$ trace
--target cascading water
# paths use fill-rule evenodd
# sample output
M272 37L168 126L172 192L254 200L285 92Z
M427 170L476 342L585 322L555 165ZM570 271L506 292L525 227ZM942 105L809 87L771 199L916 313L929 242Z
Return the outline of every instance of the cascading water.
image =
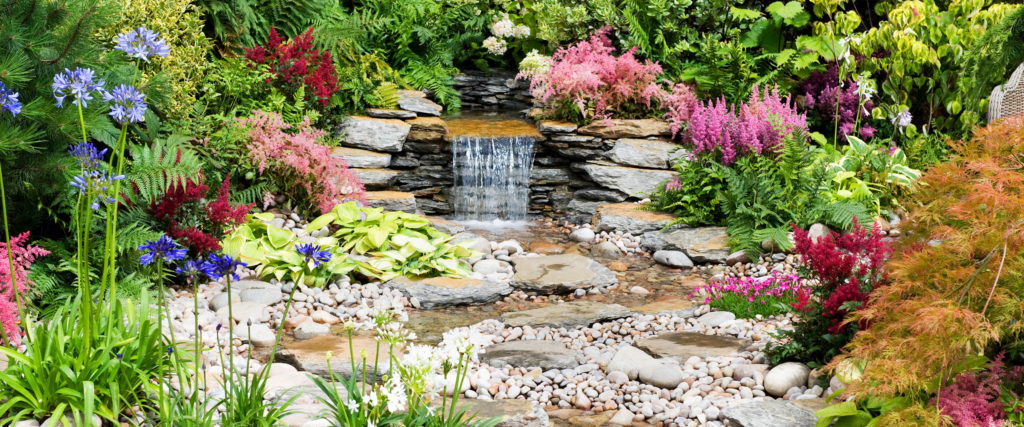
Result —
M455 137L452 144L454 176L454 203L455 219L486 221L498 219L512 221L521 221L526 219L529 200L529 181L533 160L534 136L486 136L460 135Z

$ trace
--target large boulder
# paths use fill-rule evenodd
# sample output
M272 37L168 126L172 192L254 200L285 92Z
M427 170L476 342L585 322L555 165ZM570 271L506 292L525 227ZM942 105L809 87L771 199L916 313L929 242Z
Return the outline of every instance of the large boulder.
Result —
M393 119L378 119L362 116L353 116L345 118L335 132L342 136L342 146L352 147L381 152L400 152L411 128L409 124L401 120Z
M661 230L674 220L675 216L669 213L638 210L642 205L631 203L618 203L614 204L607 204L599 206L593 219L594 230L598 232L604 231L630 233L634 235L640 235L647 232Z
M389 166L391 162L391 155L387 154L347 147L338 147L332 150L332 157L344 160L350 168L385 168Z
M622 165L644 168L657 169L668 169L671 165L671 160L677 157L676 151L681 147L663 140L632 139L625 138L618 140L610 151L606 154L609 160Z
M487 347L486 351L480 355L481 362L500 369L507 365L515 367L533 368L538 367L543 370L558 369L572 369L579 365L577 358L579 352L567 348L565 344L556 341L536 340L525 341L521 340L515 340L494 345Z
M657 119L617 119L613 120L596 120L592 124L581 127L577 130L579 134L598 137L607 139L612 138L645 138L653 136L667 136L671 135L671 126L667 122Z
M590 177L592 181L602 186L620 191L631 196L636 196L640 193L651 194L655 191L660 183L672 178L676 174L672 171L662 170L644 169L616 166L607 166L595 164L586 164L581 167Z
M588 326L598 322L627 317L631 314L626 307L616 304L612 305L588 301L574 301L536 309L505 313L500 316L500 320L505 323L506 327L539 326L548 326L556 328L565 328L570 329L579 326Z
M494 302L510 294L514 290L508 284L490 279L480 280L469 278L453 278L439 277L420 279L402 276L385 283L385 287L399 290L410 297L416 298L424 309L428 309L458 305L483 304Z
M700 263L725 263L730 254L728 243L728 235L725 227L700 227L698 228L671 228L667 231L655 231L644 233L642 237L642 246L652 252L664 250L676 250L684 252L692 261Z
M412 193L392 191L380 191L376 192L365 192L368 207L382 208L386 211L399 211L409 213L416 213L416 200Z
M702 358L711 357L720 357L742 352L748 346L752 344L750 340L726 336L706 335L701 333L687 332L664 332L656 336L640 340L636 343L636 347L659 358L673 359L681 363L694 356Z
M812 427L816 425L818 418L814 415L814 411L810 410L796 401L788 401L774 400L772 401L751 401L743 402L734 406L728 406L722 410L722 414L730 423L731 427Z
M618 280L613 272L599 263L589 258L575 254L563 254L540 257L523 257L513 260L516 272L512 280L512 286L518 289L538 291L548 295L562 293L567 293L580 289L600 288L615 284Z
M773 396L780 397L785 395L789 389L806 385L810 374L810 368L802 363L796 362L788 362L779 365L771 369L765 376L764 383L765 391Z

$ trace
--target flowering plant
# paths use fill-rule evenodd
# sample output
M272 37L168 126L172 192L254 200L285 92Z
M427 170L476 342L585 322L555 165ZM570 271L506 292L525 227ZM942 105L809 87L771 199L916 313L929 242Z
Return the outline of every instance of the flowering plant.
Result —
M244 218L254 204L232 206L229 199L230 176L226 177L218 189L216 199L210 200L208 196L209 188L205 183L205 176L201 173L194 179L189 179L182 185L176 185L164 193L163 197L150 204L149 211L153 217L166 224L168 236L180 241L197 254L203 255L220 250L219 240L235 226L244 222Z
M272 25L265 45L247 49L244 57L260 65L268 65L274 77L265 80L290 96L297 96L302 88L306 101L315 102L323 109L329 106L331 96L338 90L337 72L331 54L327 51L322 52L314 48L313 27L290 41L285 41Z
M689 296L706 295L705 303L718 310L732 312L740 318L751 318L756 315L767 316L779 315L793 310L792 305L796 303L800 297L808 292L803 280L799 276L792 274L780 274L776 272L770 276L762 278L746 277L739 279L729 277L722 282L713 282L696 290Z
M0 241L0 327L3 333L3 345L20 344L21 333L17 325L18 316L22 315L24 300L24 294L32 283L29 279L29 269L36 258L48 255L50 252L36 246L27 245L29 233L25 232L10 239L9 245Z
M873 97L877 92L875 81L865 72L855 81L849 77L840 83L839 74L839 66L833 62L823 71L812 72L808 78L800 82L798 101L805 111L812 111L818 114L831 131L833 126L838 128L837 132L841 141L846 141L846 135L856 134L865 139L873 138L877 130L868 123L874 108Z

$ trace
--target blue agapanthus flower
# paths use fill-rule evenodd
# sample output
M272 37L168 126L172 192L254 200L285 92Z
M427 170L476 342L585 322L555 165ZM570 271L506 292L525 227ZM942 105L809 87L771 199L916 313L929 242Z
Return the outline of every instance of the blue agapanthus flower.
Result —
M143 26L119 35L118 34L116 42L115 49L123 51L130 57L148 61L150 56L156 56L165 57L169 56L169 47L164 39L159 38L159 32L152 31Z
M87 69L77 68L74 72L67 69L62 73L55 75L52 87L54 96L57 100L57 106L62 108L64 99L69 96L73 98L73 103L81 103L81 107L87 107L87 102L93 99L91 95L93 91L98 91L103 94L103 86L105 83L102 79L94 83L95 73L92 69Z
M19 93L13 91L7 88L4 83L0 82L0 114L4 110L10 111L13 116L17 116L21 112L22 106L18 99Z
M97 150L96 146L88 142L82 142L69 148L68 152L78 161L80 167L84 170L89 170L98 169L101 164L108 149Z
M208 262L204 261L187 260L182 267L176 268L176 273L180 275L186 276L189 280L193 280L200 275L205 275L208 277L212 277L213 273L210 273L214 267Z
M296 247L299 254L304 256L307 262L312 261L318 268L322 263L330 261L332 254L327 251L323 251L320 245L315 245L311 243L309 244L300 244Z
M145 95L139 92L135 87L126 85L120 85L112 90L103 94L104 100L110 103L110 114L118 123L135 123L143 121L147 106L144 100Z
M141 245L137 248L144 252L140 257L140 263L145 266L150 264L159 258L168 261L173 261L183 259L187 253L187 249L182 248L169 237L165 234L155 241L147 241L147 244Z
M82 174L72 178L70 185L79 189L80 194L91 197L90 206L93 210L98 210L101 202L109 204L117 202L114 198L107 195L108 190L113 186L113 182L124 179L124 175L111 176L107 171L101 170L83 170Z
M212 280L217 280L224 276L230 275L233 280L239 280L239 276L236 272L236 268L239 266L245 267L247 264L233 258L229 255L225 254L222 255L212 254L207 263L209 264L209 268L206 273Z

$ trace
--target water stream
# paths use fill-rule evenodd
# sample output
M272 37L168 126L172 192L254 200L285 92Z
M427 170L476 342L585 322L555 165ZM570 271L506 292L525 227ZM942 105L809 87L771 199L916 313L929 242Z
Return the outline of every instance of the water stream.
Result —
M529 179L533 161L534 136L488 136L460 135L455 137L452 143L454 178L454 208L456 220L470 220L485 221L497 219L511 221L521 221L526 219L529 200Z

